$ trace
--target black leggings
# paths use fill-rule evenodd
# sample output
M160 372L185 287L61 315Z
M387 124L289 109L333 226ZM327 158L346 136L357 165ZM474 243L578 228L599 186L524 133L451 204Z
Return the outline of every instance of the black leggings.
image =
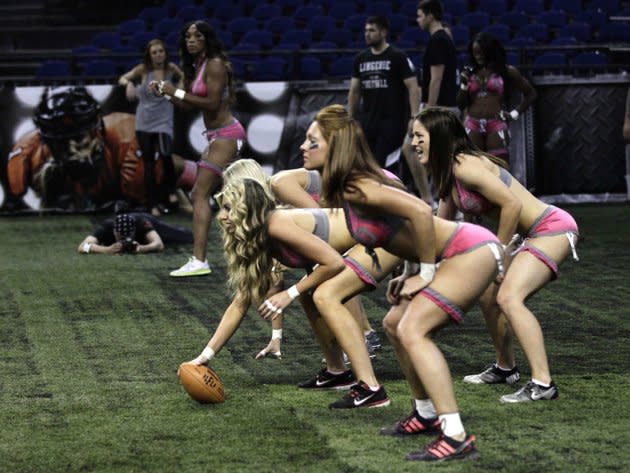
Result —
M135 131L140 148L144 165L144 187L147 207L150 209L156 206L160 202L166 202L168 194L173 194L176 190L176 183L175 172L171 153L172 145L172 139L167 133L153 133L141 131ZM155 177L155 161L161 157L163 164L163 172L162 185L158 187Z

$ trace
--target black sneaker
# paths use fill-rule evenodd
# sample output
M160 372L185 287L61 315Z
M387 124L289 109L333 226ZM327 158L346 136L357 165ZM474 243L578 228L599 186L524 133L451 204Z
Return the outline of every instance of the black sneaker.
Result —
M380 338L375 330L371 330L365 337L367 346L368 346L368 351L372 350L373 351L381 350L382 346Z
M470 434L461 442L449 437L442 435L436 440L428 445L422 450L415 452L410 452L405 459L415 461L430 461L439 462L452 460L471 459L479 458L479 454L475 444L476 440L475 436Z
M419 415L415 409L410 415L391 426L382 428L379 433L382 435L405 437L403 436L411 436L421 434L433 434L438 433L441 431L439 419L436 417L427 419Z
M351 370L344 371L343 373L337 374L330 373L326 368L324 368L313 377L306 381L298 384L298 388L313 389L332 389L341 390L348 389L356 383L356 380Z
M369 408L384 407L388 406L391 403L382 385L377 391L372 391L366 383L360 381L352 387L349 392L336 402L330 404L328 408L335 409L345 409L365 407Z
M531 381L513 394L505 395L500 398L500 402L505 403L518 403L545 400L556 400L559 396L559 392L557 387L553 381L551 382L549 387L544 387L537 384Z
M494 363L487 366L481 373L472 375L465 376L462 380L466 383L473 384L513 384L520 380L520 372L516 366L508 371L499 368L496 363Z

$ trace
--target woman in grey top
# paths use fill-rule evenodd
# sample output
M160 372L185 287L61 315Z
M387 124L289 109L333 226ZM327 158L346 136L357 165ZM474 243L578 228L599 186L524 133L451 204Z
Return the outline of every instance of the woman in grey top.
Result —
M136 133L144 164L144 173L146 206L154 216L159 216L162 211L177 205L177 198L175 184L176 180L171 153L173 134L173 105L164 97L157 96L149 90L148 85L151 81L168 81L179 87L184 75L177 65L169 61L165 44L160 39L153 39L146 46L143 62L120 77L119 84L126 87L126 95L129 100L139 100L136 112ZM162 189L157 189L155 174L155 161L162 158Z

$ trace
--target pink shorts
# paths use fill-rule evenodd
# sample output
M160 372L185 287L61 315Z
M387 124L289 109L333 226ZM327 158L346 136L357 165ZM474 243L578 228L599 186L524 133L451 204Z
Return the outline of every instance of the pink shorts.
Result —
M498 119L479 119L468 116L464 120L464 125L468 132L469 131L485 134L496 133L508 129L508 125L505 121Z
M575 248L575 242L579 233L577 224L573 218L568 212L553 206L549 206L534 223L528 231L524 242L515 252L527 251L533 255L549 267L553 274L553 279L557 278L558 272L558 263L542 251L528 243L528 239L546 236L562 235L566 235L571 246L574 260L579 260Z
M496 236L486 228L474 224L466 223L460 223L447 242L439 259L445 259L469 252L486 245L490 246L496 261L498 270L503 272L503 263L501 258L502 254L499 250L500 242ZM429 299L448 314L456 323L462 323L465 312L462 308L434 289L428 286L419 293Z
M220 139L233 140L237 142L237 149L239 152L246 138L246 132L242 125L238 120L234 119L234 121L230 124L220 128L204 131L209 144L210 145L215 141ZM224 168L203 159L199 161L198 166L208 170L219 177L222 177Z

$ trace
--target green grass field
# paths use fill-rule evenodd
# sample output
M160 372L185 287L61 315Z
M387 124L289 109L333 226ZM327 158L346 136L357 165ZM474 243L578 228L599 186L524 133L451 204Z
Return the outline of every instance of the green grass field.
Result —
M215 272L208 277L177 280L168 277L168 271L185 263L190 247L172 248L158 255L112 257L76 254L76 246L92 227L90 216L66 216L0 218L0 286L3 293L0 320L0 473L54 472L402 472L429 471L458 472L630 472L629 436L630 416L630 313L628 269L630 265L630 206L624 205L570 207L581 229L580 263L565 262L559 279L529 301L544 328L552 372L560 388L561 400L523 405L501 405L497 398L515 388L463 385L461 376L477 371L493 359L493 351L479 309L471 310L463 327L446 329L437 339L450 361L465 427L477 436L481 458L477 461L432 465L405 462L405 454L426 444L430 439L393 439L379 436L377 430L410 412L409 395L390 346L386 342L374 366L393 402L389 408L344 412L330 411L326 405L337 398L337 393L299 391L295 385L321 368L321 357L297 303L287 312L282 360L254 361L254 355L268 342L270 327L251 310L236 335L212 363L225 382L227 401L220 405L201 405L188 398L175 375L178 364L196 356L205 345L229 302L217 228L212 227L210 257ZM381 288L364 299L372 322L383 338L381 320L387 309ZM170 221L190 226L190 215L171 217ZM519 350L519 365L527 378L530 369Z

